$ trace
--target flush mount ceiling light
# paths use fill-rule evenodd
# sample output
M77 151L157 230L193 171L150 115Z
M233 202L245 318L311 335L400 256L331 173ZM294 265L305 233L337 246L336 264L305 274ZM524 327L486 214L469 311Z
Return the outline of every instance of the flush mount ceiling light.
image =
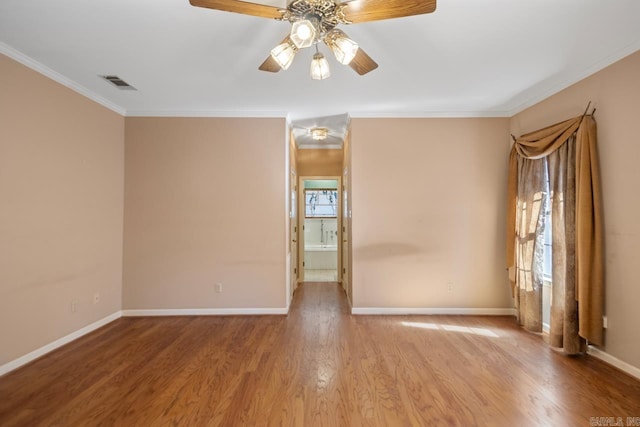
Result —
M326 128L321 127L318 127L310 129L310 133L313 140L320 141L324 140L327 138L328 134L328 129Z
M288 0L286 10L271 5L240 0L189 0L193 6L201 7L291 22L290 34L271 51L271 55L260 65L259 70L275 73L288 68L298 50L322 43L326 44L340 63L349 66L361 76L377 68L378 64L342 31L336 28L339 25L353 24L432 13L436 8L436 0ZM311 78L320 80L329 77L329 68L327 59L317 51L312 60L311 69Z

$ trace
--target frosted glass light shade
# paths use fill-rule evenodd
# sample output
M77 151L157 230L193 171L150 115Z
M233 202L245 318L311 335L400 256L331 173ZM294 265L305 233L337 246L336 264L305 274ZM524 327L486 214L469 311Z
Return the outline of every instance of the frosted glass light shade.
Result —
M329 64L327 60L322 53L315 53L313 59L311 63L310 72L312 79L317 80L323 80L330 77L330 73Z
M290 34L290 38L295 45L299 49L305 48L311 46L316 38L317 32L315 25L311 21L307 19L303 19L293 23Z
M295 55L296 51L295 47L288 42L285 42L272 49L271 53L271 57L277 62L280 67L284 70L288 69L292 62Z
M312 139L318 141L324 140L327 138L328 134L328 130L329 129L325 128L316 127L311 129L310 132Z
M327 45L330 47L337 61L347 66L355 57L359 48L358 44L345 35L341 30L334 29L327 35L326 40Z

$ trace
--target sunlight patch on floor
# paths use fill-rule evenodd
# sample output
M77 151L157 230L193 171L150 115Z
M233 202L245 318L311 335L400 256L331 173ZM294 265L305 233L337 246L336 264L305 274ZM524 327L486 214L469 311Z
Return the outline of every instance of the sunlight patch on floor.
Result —
M492 337L500 337L492 331L488 329L484 328L478 328L461 326L451 325L444 325L431 323L417 322L402 321L401 324L405 326L424 329L437 330L443 330L449 332L455 332L468 333L481 336Z

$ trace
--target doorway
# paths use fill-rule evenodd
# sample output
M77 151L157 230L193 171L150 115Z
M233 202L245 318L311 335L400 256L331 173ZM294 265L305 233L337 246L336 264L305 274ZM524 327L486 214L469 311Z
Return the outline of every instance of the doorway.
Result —
M339 269L340 213L340 177L330 179L302 178L300 188L302 193L300 199L304 205L300 208L301 216L303 234L302 238L303 246L302 250L303 280L307 282L337 282Z

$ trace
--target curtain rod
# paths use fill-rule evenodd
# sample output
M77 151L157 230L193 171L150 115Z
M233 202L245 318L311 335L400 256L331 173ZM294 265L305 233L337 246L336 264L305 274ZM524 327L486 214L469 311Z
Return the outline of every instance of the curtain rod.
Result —
M589 101L587 106L582 116L582 117L586 116L588 111L590 107L592 102L590 101ZM516 142L517 140L516 136L512 134L510 134L512 138L513 142ZM592 116L595 114L596 108L594 108L590 115Z

